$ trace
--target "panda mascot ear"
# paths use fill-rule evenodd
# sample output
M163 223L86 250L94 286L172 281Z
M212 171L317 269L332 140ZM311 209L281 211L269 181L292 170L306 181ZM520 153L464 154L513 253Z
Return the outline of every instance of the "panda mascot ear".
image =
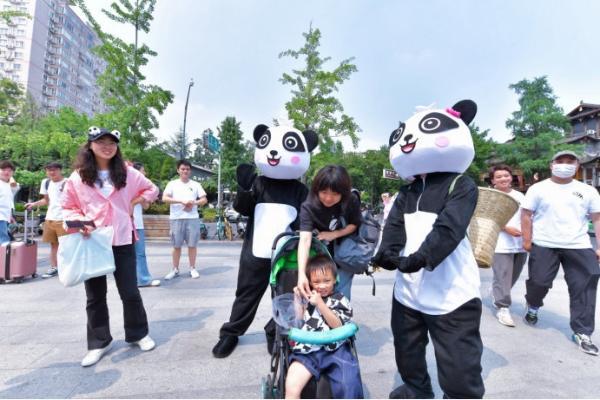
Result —
M253 133L253 137L256 143L258 141L265 131L269 129L269 127L263 124L260 124L256 126Z
M477 106L475 102L471 100L462 100L453 105L452 109L460 113L460 119L462 119L466 125L470 124L474 118L477 112Z
M306 130L302 132L305 138L308 148L308 152L312 152L312 150L314 150L318 144L318 137L317 133L311 130Z

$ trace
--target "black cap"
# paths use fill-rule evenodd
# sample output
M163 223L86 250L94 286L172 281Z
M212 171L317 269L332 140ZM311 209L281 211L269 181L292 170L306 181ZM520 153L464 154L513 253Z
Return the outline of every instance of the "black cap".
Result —
M88 129L88 141L94 141L102 137L103 136L108 135L114 138L117 143L120 141L120 132L117 130L110 131L107 129L93 126Z

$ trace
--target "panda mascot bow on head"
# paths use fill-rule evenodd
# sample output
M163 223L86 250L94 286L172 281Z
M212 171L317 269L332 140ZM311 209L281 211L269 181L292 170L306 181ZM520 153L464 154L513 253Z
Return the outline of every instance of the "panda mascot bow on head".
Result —
M237 345L238 337L244 334L252 322L261 299L269 284L271 248L274 238L282 232L298 230L299 225L299 210L308 193L308 188L298 180L308 169L310 164L310 153L318 144L317 134L310 130L302 132L290 126L269 127L265 125L257 125L253 134L256 145L254 161L261 174L257 176L252 165L242 163L237 169L238 193L233 207L242 214L249 217L246 233L240 257L236 295L232 308L230 319L220 328L220 339L213 349L213 355L218 358L227 357ZM275 324L270 320L265 329L267 337L267 344L271 350L275 332Z
M473 180L463 175L474 158L474 148L468 124L473 120L478 108L472 100L464 100L447 109L419 111L392 132L389 139L391 164L400 176L411 183L401 188L389 214L383 233L382 242L373 262L386 269L397 270L392 310L392 324L396 363L404 384L392 391L390 398L428 398L434 395L427 370L425 350L430 335L434 345L440 386L447 397L454 398L482 398L484 391L481 369L482 344L479 331L481 304L479 289L479 271L466 232L477 202L478 189Z

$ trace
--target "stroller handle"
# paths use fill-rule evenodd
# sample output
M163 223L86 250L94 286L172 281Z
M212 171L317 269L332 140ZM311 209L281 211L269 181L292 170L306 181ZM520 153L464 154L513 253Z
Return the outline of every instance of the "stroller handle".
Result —
M272 247L272 251L275 251L276 247L277 244L280 239L287 236L292 236L297 235L300 233L297 231L286 231L288 232L283 232L277 235L273 241Z
M272 247L272 251L274 251L279 240L284 237L289 236L296 236L300 234L300 231L296 230L297 231L289 231L281 233L275 237ZM312 233L313 238L317 238L318 232L315 228Z
M291 328L288 334L289 339L299 343L318 345L323 345L347 339L355 335L358 330L358 327L355 323L351 322L340 327L325 331L316 332L312 331L306 331L296 328Z

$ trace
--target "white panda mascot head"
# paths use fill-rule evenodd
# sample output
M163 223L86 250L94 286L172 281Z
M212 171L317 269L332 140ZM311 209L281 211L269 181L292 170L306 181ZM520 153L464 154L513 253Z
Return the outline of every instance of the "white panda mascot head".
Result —
M310 152L318 145L318 135L313 131L309 130L302 132L290 126L280 125L281 126L270 127L260 124L254 130L253 136L256 143L256 147L254 155L254 161L263 176L275 179L298 179L308 170L311 157Z
M473 119L477 111L476 103L470 100L461 100L449 109L431 109L420 111L416 113L391 133L389 140L390 151L389 158L394 169L404 180L410 180L417 175L436 172L453 172L462 173L466 171L474 157L474 146L468 125Z

